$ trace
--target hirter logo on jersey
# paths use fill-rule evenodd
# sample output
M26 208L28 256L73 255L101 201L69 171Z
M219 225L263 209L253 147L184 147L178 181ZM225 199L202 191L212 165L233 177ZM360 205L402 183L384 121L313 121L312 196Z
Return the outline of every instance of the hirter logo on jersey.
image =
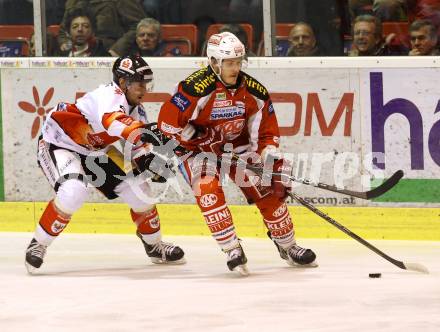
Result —
M182 94L178 92L172 97L171 102L172 103L177 107L178 107L181 112L183 112L189 107L190 103L190 101Z
M22 110L28 113L37 113L37 115L34 119L31 129L31 138L33 139L38 135L40 127L40 123L45 121L46 115L51 109L51 107L45 108L49 103L54 93L54 88L52 87L47 90L44 96L42 103L40 103L40 97L37 89L34 85L31 92L33 92L34 104L25 101L21 101L17 104Z

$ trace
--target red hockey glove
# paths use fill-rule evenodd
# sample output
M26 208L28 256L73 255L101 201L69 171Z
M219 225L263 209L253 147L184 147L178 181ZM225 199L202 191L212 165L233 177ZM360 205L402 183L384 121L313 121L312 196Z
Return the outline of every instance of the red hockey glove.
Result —
M213 128L206 128L206 130L195 138L190 140L186 142L181 142L182 146L189 150L196 151L212 152L218 155L222 153L222 148L225 142L223 135L220 131L217 131Z

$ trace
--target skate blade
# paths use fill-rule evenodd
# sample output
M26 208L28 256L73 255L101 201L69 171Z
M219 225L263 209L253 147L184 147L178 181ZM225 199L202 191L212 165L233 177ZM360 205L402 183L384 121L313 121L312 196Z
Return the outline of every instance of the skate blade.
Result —
M27 271L29 275L34 275L37 269L38 268L36 268L25 261L25 266Z
M160 258L153 257L149 259L151 259L152 263L156 264L169 265L181 265L186 264L186 259L184 258L178 259L180 260L173 261L169 261L163 260Z
M237 272L242 276L249 276L249 274L250 274L248 269L246 265L245 264L243 265L239 265L232 270L233 271Z
M291 260L287 260L288 265L289 265L296 268L315 268L319 266L316 260L311 263L307 264L299 264Z

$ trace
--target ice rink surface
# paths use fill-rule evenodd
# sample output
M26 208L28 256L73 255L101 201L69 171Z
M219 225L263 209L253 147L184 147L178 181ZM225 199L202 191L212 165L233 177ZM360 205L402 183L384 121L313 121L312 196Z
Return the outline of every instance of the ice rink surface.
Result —
M248 258L250 277L241 277L227 270L224 254L219 250L213 239L206 237L168 237L164 239L180 245L186 252L187 264L178 266L155 266L147 260L141 243L135 235L101 235L63 234L48 250L45 262L37 275L29 276L24 268L24 250L32 237L32 233L0 233L0 331L192 331L271 331L357 331L425 331L440 331L440 242L370 241L395 259L407 262L423 263L430 271L429 275L401 270L353 240L320 240L304 239L297 242L313 249L317 253L320 266L314 269L292 268L280 259L275 247L268 239L245 238L242 243ZM370 279L368 273L382 273L382 279Z

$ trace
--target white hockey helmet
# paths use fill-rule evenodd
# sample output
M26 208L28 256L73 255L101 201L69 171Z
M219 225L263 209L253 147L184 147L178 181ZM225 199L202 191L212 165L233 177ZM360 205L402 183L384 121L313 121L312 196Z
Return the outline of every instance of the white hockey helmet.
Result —
M223 33L215 34L211 35L208 41L207 46L207 56L210 64L212 58L216 59L218 64L221 66L221 62L225 59L229 59L241 57L245 60L245 48L242 42L233 34L229 32L221 32Z

